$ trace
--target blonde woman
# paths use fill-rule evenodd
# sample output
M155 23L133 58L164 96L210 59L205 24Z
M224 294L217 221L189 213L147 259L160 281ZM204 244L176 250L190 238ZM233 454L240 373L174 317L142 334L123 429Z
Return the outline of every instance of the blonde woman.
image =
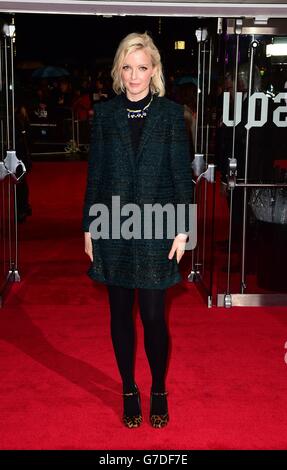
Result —
M187 225L171 239L164 235L160 238L144 236L142 215L134 224L133 230L137 232L137 236L125 236L111 228L108 236L98 237L95 232L99 226L90 212L92 205L99 203L108 208L110 216L105 222L110 222L115 208L111 199L117 195L121 209L127 208L126 204L135 204L142 210L146 204L190 204L192 191L189 149L183 114L183 107L164 98L165 89L160 54L149 34L132 33L125 37L118 46L112 70L113 88L117 96L111 100L96 105L84 207L83 228L85 232L85 252L90 257L91 265L88 273L91 278L107 285L111 317L111 337L123 387L123 424L134 429L142 424L142 417L140 393L135 381L134 364L134 326L132 314L136 288L138 292L140 314L144 329L144 343L152 378L149 422L155 428L162 428L168 424L169 414L165 381L167 366L169 337L165 317L165 296L167 288L182 280L177 265L183 255L188 234ZM125 212L118 221L124 224L129 214Z

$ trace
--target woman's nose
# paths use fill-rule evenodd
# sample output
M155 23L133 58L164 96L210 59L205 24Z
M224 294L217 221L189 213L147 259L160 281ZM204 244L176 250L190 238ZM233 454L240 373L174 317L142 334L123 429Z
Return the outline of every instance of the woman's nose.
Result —
M135 79L136 77L136 73L137 73L136 69L132 69L131 73L132 75L132 79Z

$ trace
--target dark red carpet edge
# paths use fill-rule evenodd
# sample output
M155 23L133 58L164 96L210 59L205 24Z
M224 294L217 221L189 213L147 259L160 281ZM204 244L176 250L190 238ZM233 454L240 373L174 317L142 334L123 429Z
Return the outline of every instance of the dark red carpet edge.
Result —
M21 251L20 256L20 273L23 281L14 285L4 307L0 312L0 358L1 373L0 406L1 412L0 449L287 449L287 365L284 360L287 337L287 313L285 308L234 308L230 310L206 307L194 286L186 282L170 289L168 316L172 342L167 384L171 419L167 429L155 430L148 424L150 375L143 347L143 331L137 314L137 344L136 379L142 394L144 424L137 430L126 429L121 423L121 386L113 354L109 331L109 315L105 286L94 284L86 275L88 260L83 251L83 237L81 231L81 208L86 176L86 163L77 161L53 163L35 163L29 178L33 216L20 226Z

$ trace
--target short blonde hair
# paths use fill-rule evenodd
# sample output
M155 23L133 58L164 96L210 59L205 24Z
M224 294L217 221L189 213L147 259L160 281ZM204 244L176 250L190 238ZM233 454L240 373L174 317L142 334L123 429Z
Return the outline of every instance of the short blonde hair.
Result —
M150 89L152 94L157 94L160 96L164 96L165 92L165 87L160 54L151 37L146 32L142 34L138 33L132 33L126 36L120 43L116 52L111 73L113 81L113 89L116 94L126 91L122 82L121 75L122 66L128 54L136 50L143 49L147 49L151 56L152 64L156 68L154 76L151 78Z

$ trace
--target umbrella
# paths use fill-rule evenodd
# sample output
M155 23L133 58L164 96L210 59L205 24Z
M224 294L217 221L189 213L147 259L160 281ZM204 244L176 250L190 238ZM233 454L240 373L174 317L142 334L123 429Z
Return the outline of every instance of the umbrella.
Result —
M194 77L190 75L187 75L180 77L175 80L175 85L179 86L182 85L191 83L196 86L197 86L197 78Z
M65 69L61 67L50 66L47 66L39 68L33 72L32 77L35 78L51 78L68 76L69 72Z

